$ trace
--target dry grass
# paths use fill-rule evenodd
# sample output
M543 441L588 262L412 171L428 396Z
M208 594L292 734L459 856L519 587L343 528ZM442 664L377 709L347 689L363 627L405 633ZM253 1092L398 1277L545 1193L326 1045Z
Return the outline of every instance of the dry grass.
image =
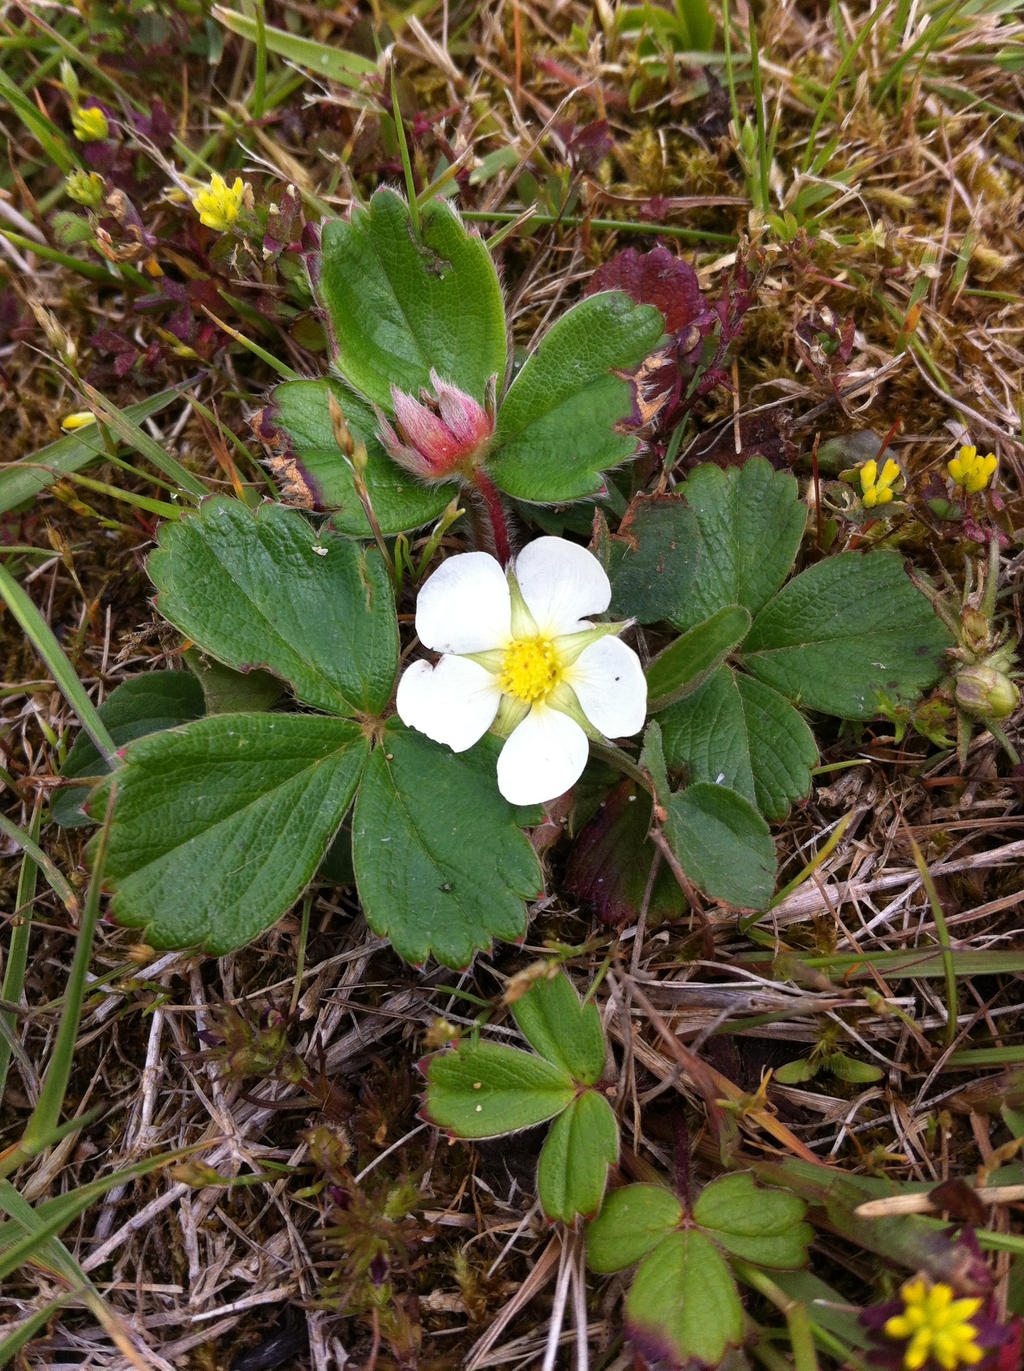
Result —
M417 1063L437 1017L471 1025L476 1011L455 990L495 1003L506 979L553 940L592 949L572 962L581 987L605 954L612 966L599 998L617 1053L626 1174L671 1171L674 1129L683 1117L704 1175L717 1167L705 1092L688 1064L698 1056L736 1093L746 1155L797 1154L900 1184L968 1175L1010 1158L1000 1105L1024 1109L1020 975L972 971L974 953L1019 953L1024 839L1019 787L989 735L977 735L966 763L885 725L822 736L823 763L858 763L821 776L811 800L775 831L785 881L795 876L845 818L843 837L810 878L752 927L713 905L681 922L604 934L560 895L563 850L550 852L550 896L534 911L527 948L501 947L462 974L408 968L367 930L349 890L317 889L305 929L298 910L251 948L217 962L173 954L135 963L127 933L101 927L63 1115L90 1120L14 1177L27 1201L61 1194L163 1149L196 1148L187 1161L109 1191L62 1235L105 1299L121 1344L44 1265L25 1265L0 1293L0 1332L61 1295L65 1302L15 1362L28 1367L188 1369L597 1366L625 1371L617 1284L586 1278L579 1237L550 1229L534 1204L535 1134L474 1146L450 1143L417 1119ZM460 203L482 217L517 211L525 174L574 194L570 213L512 233L498 251L517 342L525 345L619 247L678 241L710 283L733 258L729 238L754 245L759 300L735 351L734 386L702 401L680 459L750 442L754 422L806 462L815 440L901 423L891 447L916 490L953 454L963 433L1000 457L1003 613L1020 634L1022 479L1022 25L1011 15L936 6L772 6L757 20L765 110L777 134L768 205L756 204L757 166L743 178L728 108L682 58L645 66L634 41L602 29L615 5L506 3L390 12L401 99L424 183L443 156L479 169L487 155L514 150L489 178L471 174ZM9 167L0 196L6 298L0 311L0 444L12 460L60 437L59 417L82 405L28 304L43 304L78 343L80 367L119 408L187 376L220 430L180 405L152 420L149 432L213 490L261 480L245 421L271 373L216 329L176 352L165 309L136 310L144 290L130 276L103 291L52 255L59 175L8 110ZM240 146L258 194L276 200L289 182L333 212L399 172L387 110L338 85L305 80L274 100L264 121L247 115L255 48L228 34L218 63L188 53L172 22L162 69L122 65L114 47L86 52L144 107L162 98L176 133L217 168ZM12 567L54 630L95 703L130 675L177 663L178 641L154 631L143 564L154 519L117 496L64 481L0 525ZM77 929L44 878L26 911L16 907L21 857L6 838L0 934L30 912L33 936L0 1135L13 1145L35 1101L56 1031ZM8 613L3 617L2 764L7 818L25 832L45 809L76 721ZM16 73L66 125L49 31L75 19L69 8L4 5L0 21ZM289 1048L259 1077L203 1040L229 1007L245 1017L250 1044L267 1009L290 1013ZM908 975L883 957L942 940L912 846L924 854L957 955L960 1014L950 1044L942 975ZM373 27L366 8L273 3L266 17L333 46L359 46ZM764 1083L766 1073L826 1039L886 1073L867 1087L822 1074L799 1087ZM910 518L888 535L925 572L962 576L962 542ZM797 343L800 324L828 311L857 325L849 362L810 368ZM870 1260L823 1236L815 1269L859 1301L877 1274ZM581 176L566 170L566 129L607 118L615 153ZM242 260L215 268L248 308L288 297L282 276ZM86 886L80 831L44 826L42 846L79 894ZM173 245L188 212L151 186L136 205L148 230ZM287 318L259 340L301 371L320 367ZM740 115L753 115L744 8L734 17ZM98 329L119 333L154 360L119 376ZM127 493L159 495L149 474L100 467L88 472ZM131 7L85 7L86 23L132 27ZM333 1129L336 1165L313 1162L310 1129ZM828 102L822 97L872 13L879 15ZM765 221L786 208L802 216L789 243ZM366 1273L374 1243L387 1254L384 1286ZM800 166L833 136L836 151L811 175ZM1013 1214L997 1207L984 1216L990 1230L1009 1231ZM172 245L163 266L178 281L187 259ZM1002 1064L970 1057L976 1047L1007 1048ZM798 199L811 183L824 194L809 210ZM154 153L154 163L181 165L180 150ZM788 979L780 953L806 974Z

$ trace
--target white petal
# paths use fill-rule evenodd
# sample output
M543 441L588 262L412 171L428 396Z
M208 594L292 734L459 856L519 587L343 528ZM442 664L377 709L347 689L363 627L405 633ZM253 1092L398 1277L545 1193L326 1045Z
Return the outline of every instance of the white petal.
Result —
M579 630L584 616L602 612L610 604L611 588L608 578L596 557L580 546L556 537L541 537L527 545L515 560L515 574L524 598L543 636L554 637Z
M411 663L401 678L396 697L397 712L405 724L422 732L435 741L446 744L456 752L462 752L478 741L493 723L501 696L495 677L476 663L458 656L443 656L435 667L422 660Z
M497 766L498 786L503 796L512 804L532 804L554 799L570 788L581 775L589 756L589 743L585 734L576 722L558 711L535 706L513 732L502 749Z
M496 559L483 552L470 552L450 557L430 576L419 591L415 618L416 630L421 642L430 649L446 653L472 653L504 646L510 638L511 601L505 574Z
M573 688L586 717L605 737L612 738L632 735L642 728L646 715L647 685L638 655L617 637L609 635L598 640L587 647L566 674L566 680Z

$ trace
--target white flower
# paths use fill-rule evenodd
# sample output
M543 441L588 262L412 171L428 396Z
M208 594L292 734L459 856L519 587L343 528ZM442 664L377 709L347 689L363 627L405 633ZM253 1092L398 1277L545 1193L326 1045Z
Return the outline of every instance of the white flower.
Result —
M494 557L478 551L449 557L419 590L415 627L423 645L443 654L436 665L417 660L404 673L397 692L397 710L403 722L461 753L492 729L507 739L498 760L498 786L504 798L517 805L553 800L576 782L586 765L590 738L629 736L641 730L646 714L646 683L638 656L615 636L626 623L591 624L584 616L604 611L611 601L611 584L597 559L585 549L557 537L541 537L524 548L507 577Z

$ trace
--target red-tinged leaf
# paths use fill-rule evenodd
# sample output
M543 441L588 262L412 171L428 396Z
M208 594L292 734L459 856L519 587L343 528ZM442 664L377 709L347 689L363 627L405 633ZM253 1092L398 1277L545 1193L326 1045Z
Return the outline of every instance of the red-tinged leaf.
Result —
M603 924L618 927L637 922L656 850L647 837L652 811L651 798L628 779L615 788L576 840L566 874L566 890L575 898L592 908ZM656 876L648 910L648 921L655 922L680 917L687 909L685 897L664 863Z

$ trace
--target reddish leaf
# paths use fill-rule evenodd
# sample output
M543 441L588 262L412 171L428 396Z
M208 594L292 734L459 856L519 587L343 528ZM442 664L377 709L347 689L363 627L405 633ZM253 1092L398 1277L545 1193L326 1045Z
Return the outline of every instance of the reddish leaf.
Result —
M652 801L645 792L639 792L635 783L627 780L617 785L577 838L570 856L566 876L566 888L572 896L592 908L603 924L620 927L638 920L656 850L647 835L651 820ZM656 875L648 912L649 921L680 917L686 910L685 897L664 863Z

